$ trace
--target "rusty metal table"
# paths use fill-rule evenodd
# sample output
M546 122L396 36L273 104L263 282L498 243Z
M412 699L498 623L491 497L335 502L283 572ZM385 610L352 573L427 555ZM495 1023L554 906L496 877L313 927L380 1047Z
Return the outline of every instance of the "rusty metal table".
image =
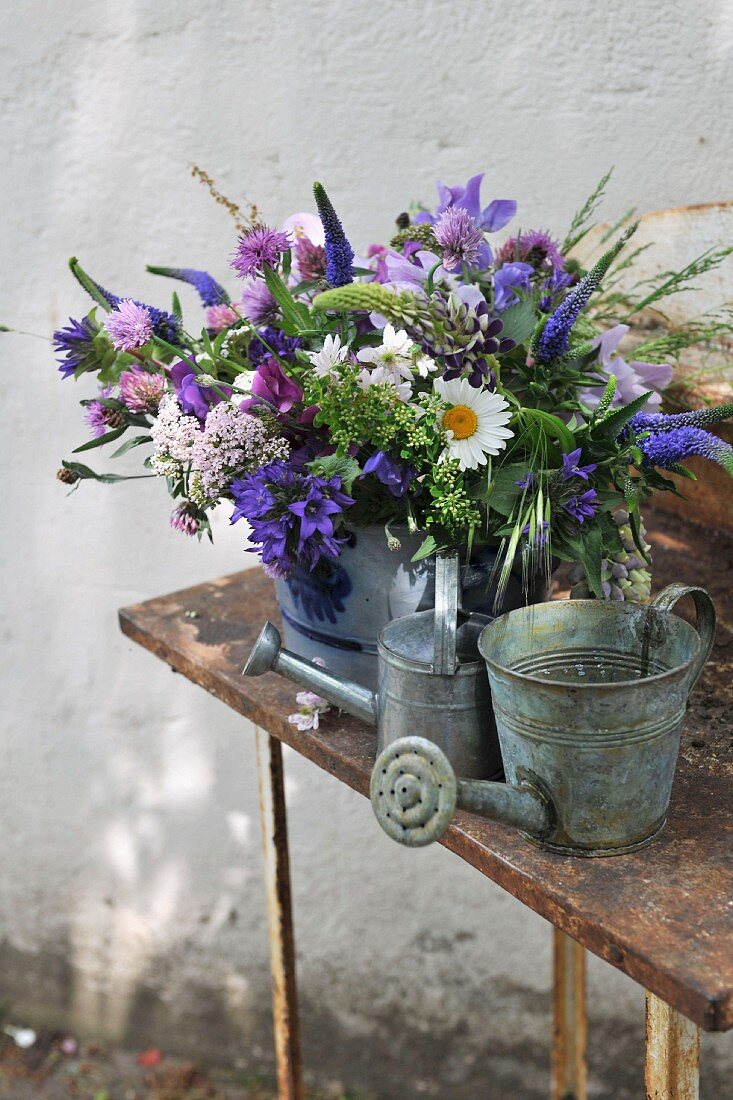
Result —
M657 1100L691 1100L698 1096L699 1028L718 1032L733 1028L733 598L733 539L657 513L646 520L654 534L656 587L677 579L706 585L717 603L721 625L705 676L691 697L668 825L661 838L647 849L624 857L588 860L540 852L513 830L464 812L458 813L441 843L554 925L554 1020L552 1066L552 1100L585 1099L585 950L591 951L641 984L647 991L646 1095ZM257 568L123 609L119 614L123 632L256 725L270 937L279 1091L283 1100L299 1100L302 1093L281 741L367 797L376 741L374 730L347 716L333 711L316 732L301 732L286 720L293 703L293 686L272 673L255 681L241 678L241 668L264 619L279 620L271 584Z

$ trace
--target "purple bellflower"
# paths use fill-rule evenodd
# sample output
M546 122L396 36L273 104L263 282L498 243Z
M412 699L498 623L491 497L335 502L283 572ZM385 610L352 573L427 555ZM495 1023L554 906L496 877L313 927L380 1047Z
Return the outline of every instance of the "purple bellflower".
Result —
M581 494L571 497L564 506L569 515L579 524L583 524L586 518L591 518L595 515L597 494L595 489L590 488Z
M562 476L564 480L568 480L574 477L579 477L585 481L589 481L589 474L597 469L597 464L591 463L582 466L578 465L581 454L581 447L562 455Z
M416 475L416 470L410 465L393 458L380 450L365 462L363 469L364 475L373 474L389 491L396 498L402 497L408 490Z

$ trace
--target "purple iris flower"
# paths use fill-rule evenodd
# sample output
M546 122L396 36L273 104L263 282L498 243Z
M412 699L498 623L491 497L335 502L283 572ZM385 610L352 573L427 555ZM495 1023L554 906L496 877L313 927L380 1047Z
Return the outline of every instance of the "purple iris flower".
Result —
M529 264L521 262L510 262L505 264L494 273L494 305L497 310L503 310L519 301L518 295L513 292L518 289L530 289L530 277L534 272L534 268Z
M568 480L574 477L579 477L587 481L589 480L589 474L597 469L597 464L591 463L584 466L578 465L581 454L581 447L562 455L562 461L563 465L562 472L563 479Z
M565 509L569 514L577 523L583 524L586 518L591 518L595 515L596 509L595 503L597 496L595 489L590 488L584 492L573 497L564 505Z
M368 459L363 468L365 475L372 474L384 485L388 488L389 492L396 498L402 497L408 490L416 475L416 470L411 466L391 457L381 450Z
M221 402L224 398L213 388L200 386L197 381L198 375L191 360L181 360L173 365L171 369L171 377L180 406L184 413L197 417L202 424L205 420L210 407ZM221 386L222 391L230 392L229 387Z

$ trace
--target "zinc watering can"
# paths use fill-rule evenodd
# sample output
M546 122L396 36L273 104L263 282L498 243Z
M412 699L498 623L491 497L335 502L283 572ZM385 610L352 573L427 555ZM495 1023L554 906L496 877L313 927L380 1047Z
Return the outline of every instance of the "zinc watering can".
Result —
M438 746L422 736L399 739L381 752L374 766L369 793L379 825L395 840L409 846L421 846L441 838L457 807L521 828L529 838L550 851L581 856L603 856L631 852L648 844L664 829L687 699L708 658L715 635L715 609L705 590L674 583L661 592L650 606L594 600L556 601L512 611L490 622L481 633L478 646L486 662L507 784L459 778ZM685 594L693 597L697 614L696 629L670 611Z
M459 775L488 779L501 774L501 761L492 714L489 684L477 644L481 629L488 620L485 616L469 615L459 610L459 556L437 556L435 567L435 610L419 612L390 621L378 635L378 688L375 693L282 648L280 634L270 622L265 624L242 673L254 677L272 669L358 718L377 726L379 752L396 740L418 732L436 744Z

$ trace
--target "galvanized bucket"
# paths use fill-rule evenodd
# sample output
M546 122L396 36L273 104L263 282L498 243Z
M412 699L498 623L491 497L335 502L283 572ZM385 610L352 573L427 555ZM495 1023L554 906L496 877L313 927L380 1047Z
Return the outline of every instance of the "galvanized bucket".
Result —
M669 803L687 697L708 658L714 640L715 613L711 598L702 588L670 585L648 607L596 600L559 601L516 610L495 619L482 632L478 647L487 664L497 728L508 783L534 779L554 806L557 817L552 835L541 840L542 846L561 853L605 855L629 852L648 844L663 829ZM697 610L697 630L670 611L678 600L689 593Z

